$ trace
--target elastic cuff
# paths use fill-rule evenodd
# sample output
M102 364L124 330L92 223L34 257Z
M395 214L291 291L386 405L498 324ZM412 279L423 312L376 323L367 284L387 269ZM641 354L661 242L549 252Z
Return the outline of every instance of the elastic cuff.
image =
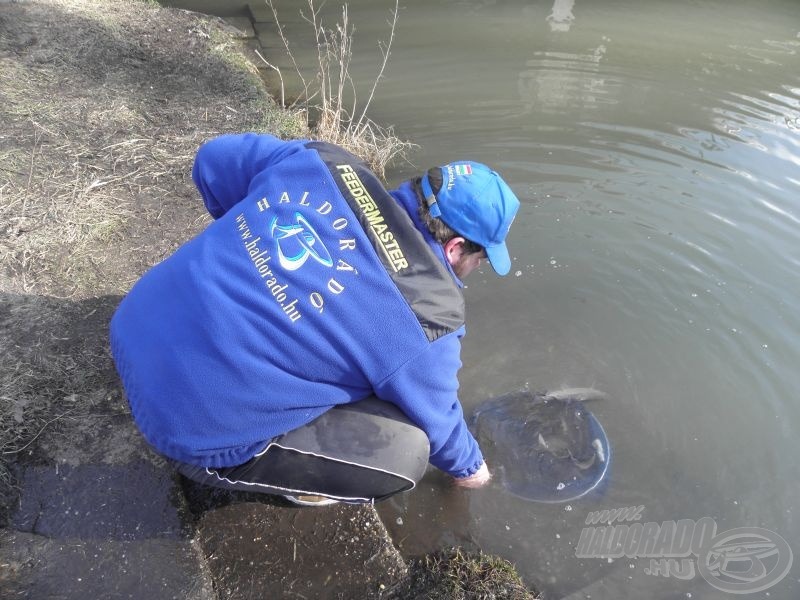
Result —
M450 474L457 479L462 479L474 475L481 467L484 463L484 459L481 459L472 466L468 468Z

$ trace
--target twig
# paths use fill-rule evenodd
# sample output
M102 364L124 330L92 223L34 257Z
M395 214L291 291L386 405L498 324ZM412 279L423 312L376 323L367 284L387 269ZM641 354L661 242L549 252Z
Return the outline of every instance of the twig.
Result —
M303 86L303 93L302 97L306 100L306 114L308 114L308 103L309 99L308 92L309 88L308 84L303 76L301 71L289 46L289 42L284 33L283 28L278 18L277 11L273 4L272 0L266 0L267 5L270 7L280 37L288 55L300 79ZM286 108L285 104L283 107Z
M256 48L255 52L258 57L269 67L276 71L280 80L281 90L281 101L280 105L282 108L286 108L285 101L285 91L284 82L281 70L266 60L262 54Z
M39 144L41 136L39 132L36 132L34 136L34 142L31 154L29 169L24 198L20 215L24 218L26 210L33 176L35 160L37 145Z
M357 121L356 128L360 126L368 108L373 98L378 83L383 76L388 60L395 33L398 18L399 4L399 0L396 0L391 22L390 35L389 39L385 46L381 48L383 55L383 59L381 67L378 74L373 83L373 85L361 115Z
M3 451L2 453L3 455L16 454L23 451L31 445L43 432L50 424L64 417L71 412L72 412L78 407L74 407L46 422L32 439L26 444L22 447L18 449L9 451Z
M152 140L147 138L134 138L102 147L101 150L102 151L106 150L120 146L125 146L140 142L152 142Z

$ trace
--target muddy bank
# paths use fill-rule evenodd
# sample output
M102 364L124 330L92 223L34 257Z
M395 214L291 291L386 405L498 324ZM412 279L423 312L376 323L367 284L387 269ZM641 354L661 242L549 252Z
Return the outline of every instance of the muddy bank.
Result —
M141 274L199 231L210 221L189 177L194 152L202 142L221 133L254 130L293 138L305 134L304 121L276 106L224 22L184 11L163 9L150 2L112 2L108 0L32 0L0 4L0 345L0 525L0 596L11 598L313 598L424 597L425 592L410 585L406 565L372 507L338 506L312 510L290 507L277 499L192 488L146 446L133 425L108 352L107 324L120 299Z
M65 423L86 417L97 402L107 400L126 412L107 349L107 323L118 301L141 275L210 222L189 176L196 147L209 138L228 131L259 130L290 136L302 134L304 123L276 106L222 22L183 11L161 9L151 2L116 3L92 0L54 0L5 3L0 10L0 211L0 334L5 351L0 358L0 447L4 464L36 456ZM0 479L8 483L8 473L2 472Z

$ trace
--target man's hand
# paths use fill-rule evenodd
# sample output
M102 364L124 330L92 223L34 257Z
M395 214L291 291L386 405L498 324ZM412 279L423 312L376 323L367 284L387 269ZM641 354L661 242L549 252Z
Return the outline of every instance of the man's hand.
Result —
M480 469L473 474L469 476L461 478L454 478L454 485L459 487L468 488L480 488L487 484L491 480L491 475L485 462L478 468Z

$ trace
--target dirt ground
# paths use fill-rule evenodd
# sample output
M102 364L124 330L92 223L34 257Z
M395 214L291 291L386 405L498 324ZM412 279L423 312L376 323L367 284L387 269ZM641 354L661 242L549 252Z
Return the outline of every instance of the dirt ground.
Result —
M301 121L277 108L252 71L248 72L221 22L139 1L54 0L5 4L0 11L0 172L0 262L5 290L75 298L126 291L139 275L202 227L207 217L189 178L194 153L201 142L223 132L258 130L292 136L301 132Z
M209 220L189 176L194 154L201 142L221 133L256 129L290 137L303 133L303 121L276 107L252 68L245 63L223 22L183 11L166 10L147 2L109 2L102 0L48 0L0 4L0 296L0 341L5 351L0 361L0 450L5 463L12 462L46 423L64 413L79 414L99 382L113 389L114 375L106 348L106 323L113 306L139 276L200 230ZM81 301L98 299L91 308Z
M206 598L261 597L242 595L246 583L235 565L259 558L245 543L236 522L281 523L284 506L254 505L249 498L226 499L246 512L228 507L205 513L191 495L185 495L164 462L148 450L133 428L108 349L107 325L120 299L143 272L201 230L210 221L189 176L194 155L201 142L225 132L260 131L291 138L306 135L304 119L277 106L240 50L234 34L222 21L140 0L0 0L0 387L0 527L0 588L13 597L100 597L112 591L116 597L161 597L145 591L137 573L151 569L163 572L162 597ZM395 593L395 597L426 597L425 586L396 583L408 571L373 513L353 512L363 542L340 542L361 565L349 581L369 586L369 594ZM416 579L442 589L443 576L452 584L439 598L532 598L518 584L504 584L491 593L470 584L463 564L453 576L442 567L456 562L434 559L411 566ZM340 552L318 545L319 557L306 557L310 586ZM340 535L341 514L329 512L330 518L309 518L309 548L318 529L332 526L331 536ZM143 536L153 515L126 514L132 496L143 506L161 506L150 536ZM368 551L381 572L375 579L361 554ZM99 566L86 556L92 552L110 557ZM292 579L292 566L284 561L283 579ZM86 574L66 583L65 572ZM180 556L174 568L165 567L171 555ZM108 501L109 486L123 489ZM285 554L288 537L274 547ZM154 497L137 496L144 488L153 491ZM346 559L330 567L348 570Z

